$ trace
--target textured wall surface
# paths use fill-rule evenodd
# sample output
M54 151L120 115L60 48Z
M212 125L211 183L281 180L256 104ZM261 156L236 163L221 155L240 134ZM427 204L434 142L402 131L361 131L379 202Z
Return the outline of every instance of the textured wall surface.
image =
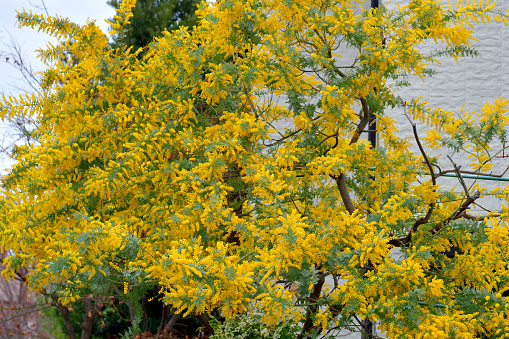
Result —
M500 23L492 22L487 25L480 24L474 26L473 35L479 41L473 41L472 45L480 54L476 57L468 57L460 59L456 62L453 58L444 58L440 59L441 64L430 64L429 66L437 71L436 75L431 78L427 78L425 82L418 78L410 79L412 86L399 90L399 94L403 100L410 101L420 96L429 103L430 107L437 107L459 113L463 104L466 111L479 110L484 102L493 102L495 98L505 97L509 99L509 28ZM445 157L450 154L458 164L462 165L462 169L468 169L466 158L462 155L454 155L449 149L437 152L429 152L434 156L438 154L442 156L441 164L444 169L452 169L451 162ZM501 174L509 165L509 158L498 160L492 169L493 174ZM496 200L488 197L478 201L480 206L495 210L499 205ZM459 182L453 178L441 178L438 183L447 187L458 185L459 190ZM509 10L509 0L498 0L495 9L502 10ZM503 186L504 182L484 181L479 183L490 189L499 186ZM385 4L391 9L409 2L407 0L396 0ZM399 132L405 135L412 135L411 125L405 123ZM387 112L403 122L402 109L396 109L391 112ZM437 46L432 42L422 50L428 53ZM425 129L423 125L418 129L420 137L425 136ZM467 185L473 184L475 180L466 179ZM451 1L453 6L457 2ZM417 153L417 146L413 149ZM481 212L482 208L475 210ZM507 172L505 176L509 176Z
M479 41L473 41L472 46L480 52L478 57L461 59L457 62L453 59L441 59L442 65L430 65L439 73L424 83L419 79L412 81L412 87L401 92L403 97L410 98L421 95L434 106L439 106L445 109L458 110L465 104L465 109L470 110L478 108L486 100L490 101L503 95L507 96L509 88L509 78L506 73L509 69L509 30L503 24L492 21L489 25L485 26L481 24L474 27L473 35ZM509 0L499 0L495 9L509 9ZM409 1L396 0L385 5L390 8Z

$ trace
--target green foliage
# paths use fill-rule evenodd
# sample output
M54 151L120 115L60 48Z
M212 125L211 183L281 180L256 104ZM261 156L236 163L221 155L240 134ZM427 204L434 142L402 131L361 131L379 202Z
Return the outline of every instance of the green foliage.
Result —
M180 26L185 26L191 28L197 23L197 17L195 13L200 0L138 0L132 12L133 16L130 20L130 24L126 26L126 30L125 34L118 34L114 36L114 46L125 45L129 47L132 46L134 51L140 48L145 48L152 40L166 30L171 31L176 29ZM117 9L119 8L122 0L108 0L107 4Z
M296 326L289 323L282 323L274 327L267 327L262 320L261 316L257 315L242 314L231 318L223 322L219 322L216 318L211 321L215 334L209 338L212 339L295 339L298 335L298 329Z
M41 310L41 321L40 325L42 330L48 333L52 339L66 339L65 330L64 320L61 314L56 307L49 307Z

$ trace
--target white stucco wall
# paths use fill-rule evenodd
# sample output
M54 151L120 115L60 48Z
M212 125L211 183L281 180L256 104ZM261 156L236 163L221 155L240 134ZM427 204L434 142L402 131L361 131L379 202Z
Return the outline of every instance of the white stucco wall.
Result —
M423 82L419 79L411 79L412 86L401 91L401 96L405 98L417 97L421 95L433 106L439 106L445 109L459 110L464 103L466 110L477 109L486 100L491 101L495 98L508 95L509 85L509 78L506 74L509 70L509 28L500 23L492 22L487 25L480 24L474 26L473 35L479 41L472 41L472 46L479 51L479 56L472 58L468 57L460 59L457 63L453 58L441 58L441 65L437 64L429 65L439 73ZM396 0L385 3L387 8L394 8L400 5L408 4L408 0ZM509 10L509 0L497 0L496 10ZM438 45L431 43L422 50L427 51ZM456 1L450 1L454 5Z
M480 54L476 57L467 57L460 59L456 62L453 58L441 58L441 64L435 64L429 65L437 71L436 75L423 81L417 78L410 79L412 86L400 90L398 94L406 101L422 96L424 101L429 101L430 107L440 107L444 109L459 112L463 104L466 111L479 110L485 101L492 102L497 98L504 97L509 99L509 28L500 23L493 21L487 25L480 24L474 26L473 35L479 41L472 41L472 45ZM436 152L429 152L433 155L442 154L441 164L443 169L452 169L451 163L446 156L454 154L449 149ZM509 158L497 160L492 169L493 174L501 174L509 165ZM481 206L491 209L497 209L500 205L496 198L488 197L478 201ZM451 178L440 178L438 183L446 188L456 186L460 189L458 180ZM470 170L465 154L452 156L456 163L466 170ZM488 191L496 187L503 186L508 183L493 181L480 181L481 187L485 186ZM509 10L509 0L497 0L496 10ZM396 0L384 3L389 8L397 8L398 4L407 4L409 0ZM400 134L405 135L413 135L410 125L406 123L401 125ZM402 116L402 109L396 109L391 112L386 112L401 121L407 120ZM429 46L424 47L423 51L429 51L436 46L432 41ZM422 125L418 130L421 137L425 135L425 130ZM471 185L475 181L471 179L466 179L466 184ZM472 213L483 212L482 208L476 208ZM451 1L453 7L457 1ZM418 153L417 146L413 150ZM506 173L505 177L509 177L509 173Z
M492 22L485 26L481 24L474 26L473 35L479 41L473 41L471 46L479 51L479 57L460 59L458 63L453 59L441 58L442 65L430 65L439 73L424 83L419 79L414 79L411 87L404 90L401 95L406 98L417 97L421 95L434 106L439 106L445 109L458 110L465 104L465 110L478 109L482 103L487 100L491 101L495 98L508 95L509 85L509 77L505 74L509 69L509 28L500 23ZM509 9L509 0L498 0L495 9L502 10ZM395 0L386 4L389 9L401 4L408 3L408 0Z

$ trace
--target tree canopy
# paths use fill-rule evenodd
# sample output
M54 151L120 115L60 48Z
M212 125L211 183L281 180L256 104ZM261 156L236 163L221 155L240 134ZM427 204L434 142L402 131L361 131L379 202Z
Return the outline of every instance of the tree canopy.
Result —
M129 46L133 46L134 50L146 47L152 40L154 36L158 36L165 30L171 31L176 29L180 26L186 26L192 28L196 23L197 17L195 13L200 2L196 0L138 0L132 10L133 17L130 20L130 24L126 26L122 34L118 34L114 36L114 40L117 47L122 44ZM121 7L121 1L115 0L108 0L107 3L111 6L117 9Z
M31 288L56 297L63 304L113 295L137 306L145 293L154 290L176 312L201 315L217 312L227 323L241 314L256 315L267 329L285 328L287 338L329 335L340 329L359 330L360 319L377 320L388 338L473 338L485 333L494 338L508 337L509 277L508 186L486 192L480 183L468 188L463 182L464 171L455 164L441 173L435 168L441 158L426 155L432 149L467 155L473 173L486 174L507 147L508 101L501 98L475 112L449 111L429 106L418 98L400 98L398 92L410 74L423 78L432 74L428 65L443 55L458 58L475 54L470 46L472 22L495 20L508 23L505 14L495 12L493 3L461 2L453 9L433 0L413 0L393 11L384 7L365 11L349 0L221 0L198 9L199 23L191 34L186 27L164 33L150 44L140 60L136 49L108 46L108 38L93 22L80 26L65 19L20 12L19 23L42 30L60 39L39 54L43 60L54 64L44 72L39 93L1 99L3 118L31 116L37 122L36 142L15 147L16 163L2 179L0 203L0 246L14 253L5 261L7 277L21 276ZM125 32L135 0L122 1L112 26L113 32ZM502 202L501 208L479 216L468 213L476 201L490 195ZM380 145L372 148L365 138L370 111L376 115ZM445 174L456 173L458 186L447 190L441 181ZM412 124L414 133L411 137L397 134L400 124ZM397 122L389 113L392 108L404 113L408 119ZM416 120L429 126L426 136L415 128ZM419 49L426 44L437 47L435 52L427 55ZM218 336L227 330L215 328ZM399 248L399 257L390 253Z

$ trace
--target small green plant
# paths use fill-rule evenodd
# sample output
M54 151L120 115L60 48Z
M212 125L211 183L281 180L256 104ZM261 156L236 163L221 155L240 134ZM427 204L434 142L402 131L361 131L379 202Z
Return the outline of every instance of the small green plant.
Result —
M215 334L209 338L212 339L285 339L296 338L298 334L298 328L286 322L272 328L268 328L264 323L261 316L257 315L241 314L227 320L221 323L217 319L213 318L211 322L215 332Z

